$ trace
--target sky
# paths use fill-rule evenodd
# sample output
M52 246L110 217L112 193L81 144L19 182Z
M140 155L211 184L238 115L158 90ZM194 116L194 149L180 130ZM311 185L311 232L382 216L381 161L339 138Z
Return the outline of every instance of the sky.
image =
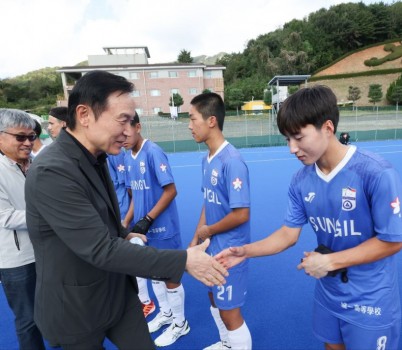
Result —
M181 50L190 51L193 57L201 55L213 56L221 52L231 53L243 51L248 41L261 35L274 31L293 19L302 19L322 8L328 8L339 3L360 1L319 0L155 0L0 0L0 79L10 78L42 68L72 66L87 59L89 55L104 54L103 46L147 46L151 57L148 63L160 63L175 62ZM367 4L380 2L376 0L362 0ZM384 3L392 4L393 0L385 0Z

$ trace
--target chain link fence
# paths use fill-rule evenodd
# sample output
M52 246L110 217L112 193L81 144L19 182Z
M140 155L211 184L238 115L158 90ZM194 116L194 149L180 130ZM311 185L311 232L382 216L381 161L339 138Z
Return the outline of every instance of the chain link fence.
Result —
M394 107L384 106L386 107L348 108L340 108L340 120L337 133L338 137L341 132L348 132L351 137L350 141L362 141L381 140L402 139L402 112ZM284 137L280 134L276 125L276 116L273 110L268 113L246 114L229 112L225 118L223 131L226 139L238 148L260 147L286 145ZM167 152L199 151L206 150L206 146L195 142L188 127L190 119L182 116L175 120L166 117L154 116L143 116L141 120L143 136L157 143Z

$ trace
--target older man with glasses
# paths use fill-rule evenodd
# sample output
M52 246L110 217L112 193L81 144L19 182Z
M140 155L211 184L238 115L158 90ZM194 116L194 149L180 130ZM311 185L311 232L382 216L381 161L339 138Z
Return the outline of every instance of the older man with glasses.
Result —
M13 109L0 109L0 238L0 278L9 305L15 316L15 326L20 349L45 349L42 336L33 319L34 299L36 278L34 254L32 245L28 233L26 221L24 188L25 182L25 176L30 164L30 156L34 141L37 136L34 131L35 121L25 112Z

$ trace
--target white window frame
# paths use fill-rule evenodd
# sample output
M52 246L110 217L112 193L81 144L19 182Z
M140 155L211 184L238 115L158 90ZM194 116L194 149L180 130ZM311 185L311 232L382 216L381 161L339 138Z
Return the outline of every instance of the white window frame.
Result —
M159 78L159 72L157 71L153 71L149 72L149 77L150 79L154 79Z
M176 71L169 71L168 74L169 78L178 78L178 72Z
M150 92L150 96L157 97L157 96L161 96L161 91L158 89L151 89Z
M129 72L129 79L131 80L135 80L139 79L139 73L137 72Z

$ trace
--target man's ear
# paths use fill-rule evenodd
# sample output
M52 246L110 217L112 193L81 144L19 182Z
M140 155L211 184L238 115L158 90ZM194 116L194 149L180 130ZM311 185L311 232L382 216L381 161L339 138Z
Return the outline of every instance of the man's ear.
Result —
M209 128L210 127L215 127L217 123L217 119L216 116L212 115L214 116L210 116L208 119Z
M78 105L76 108L76 122L80 125L85 127L88 126L89 120L90 109L88 106L84 105Z
M329 132L333 134L335 133L335 128L333 122L331 120L327 120L324 124L323 127L325 128L324 130Z

